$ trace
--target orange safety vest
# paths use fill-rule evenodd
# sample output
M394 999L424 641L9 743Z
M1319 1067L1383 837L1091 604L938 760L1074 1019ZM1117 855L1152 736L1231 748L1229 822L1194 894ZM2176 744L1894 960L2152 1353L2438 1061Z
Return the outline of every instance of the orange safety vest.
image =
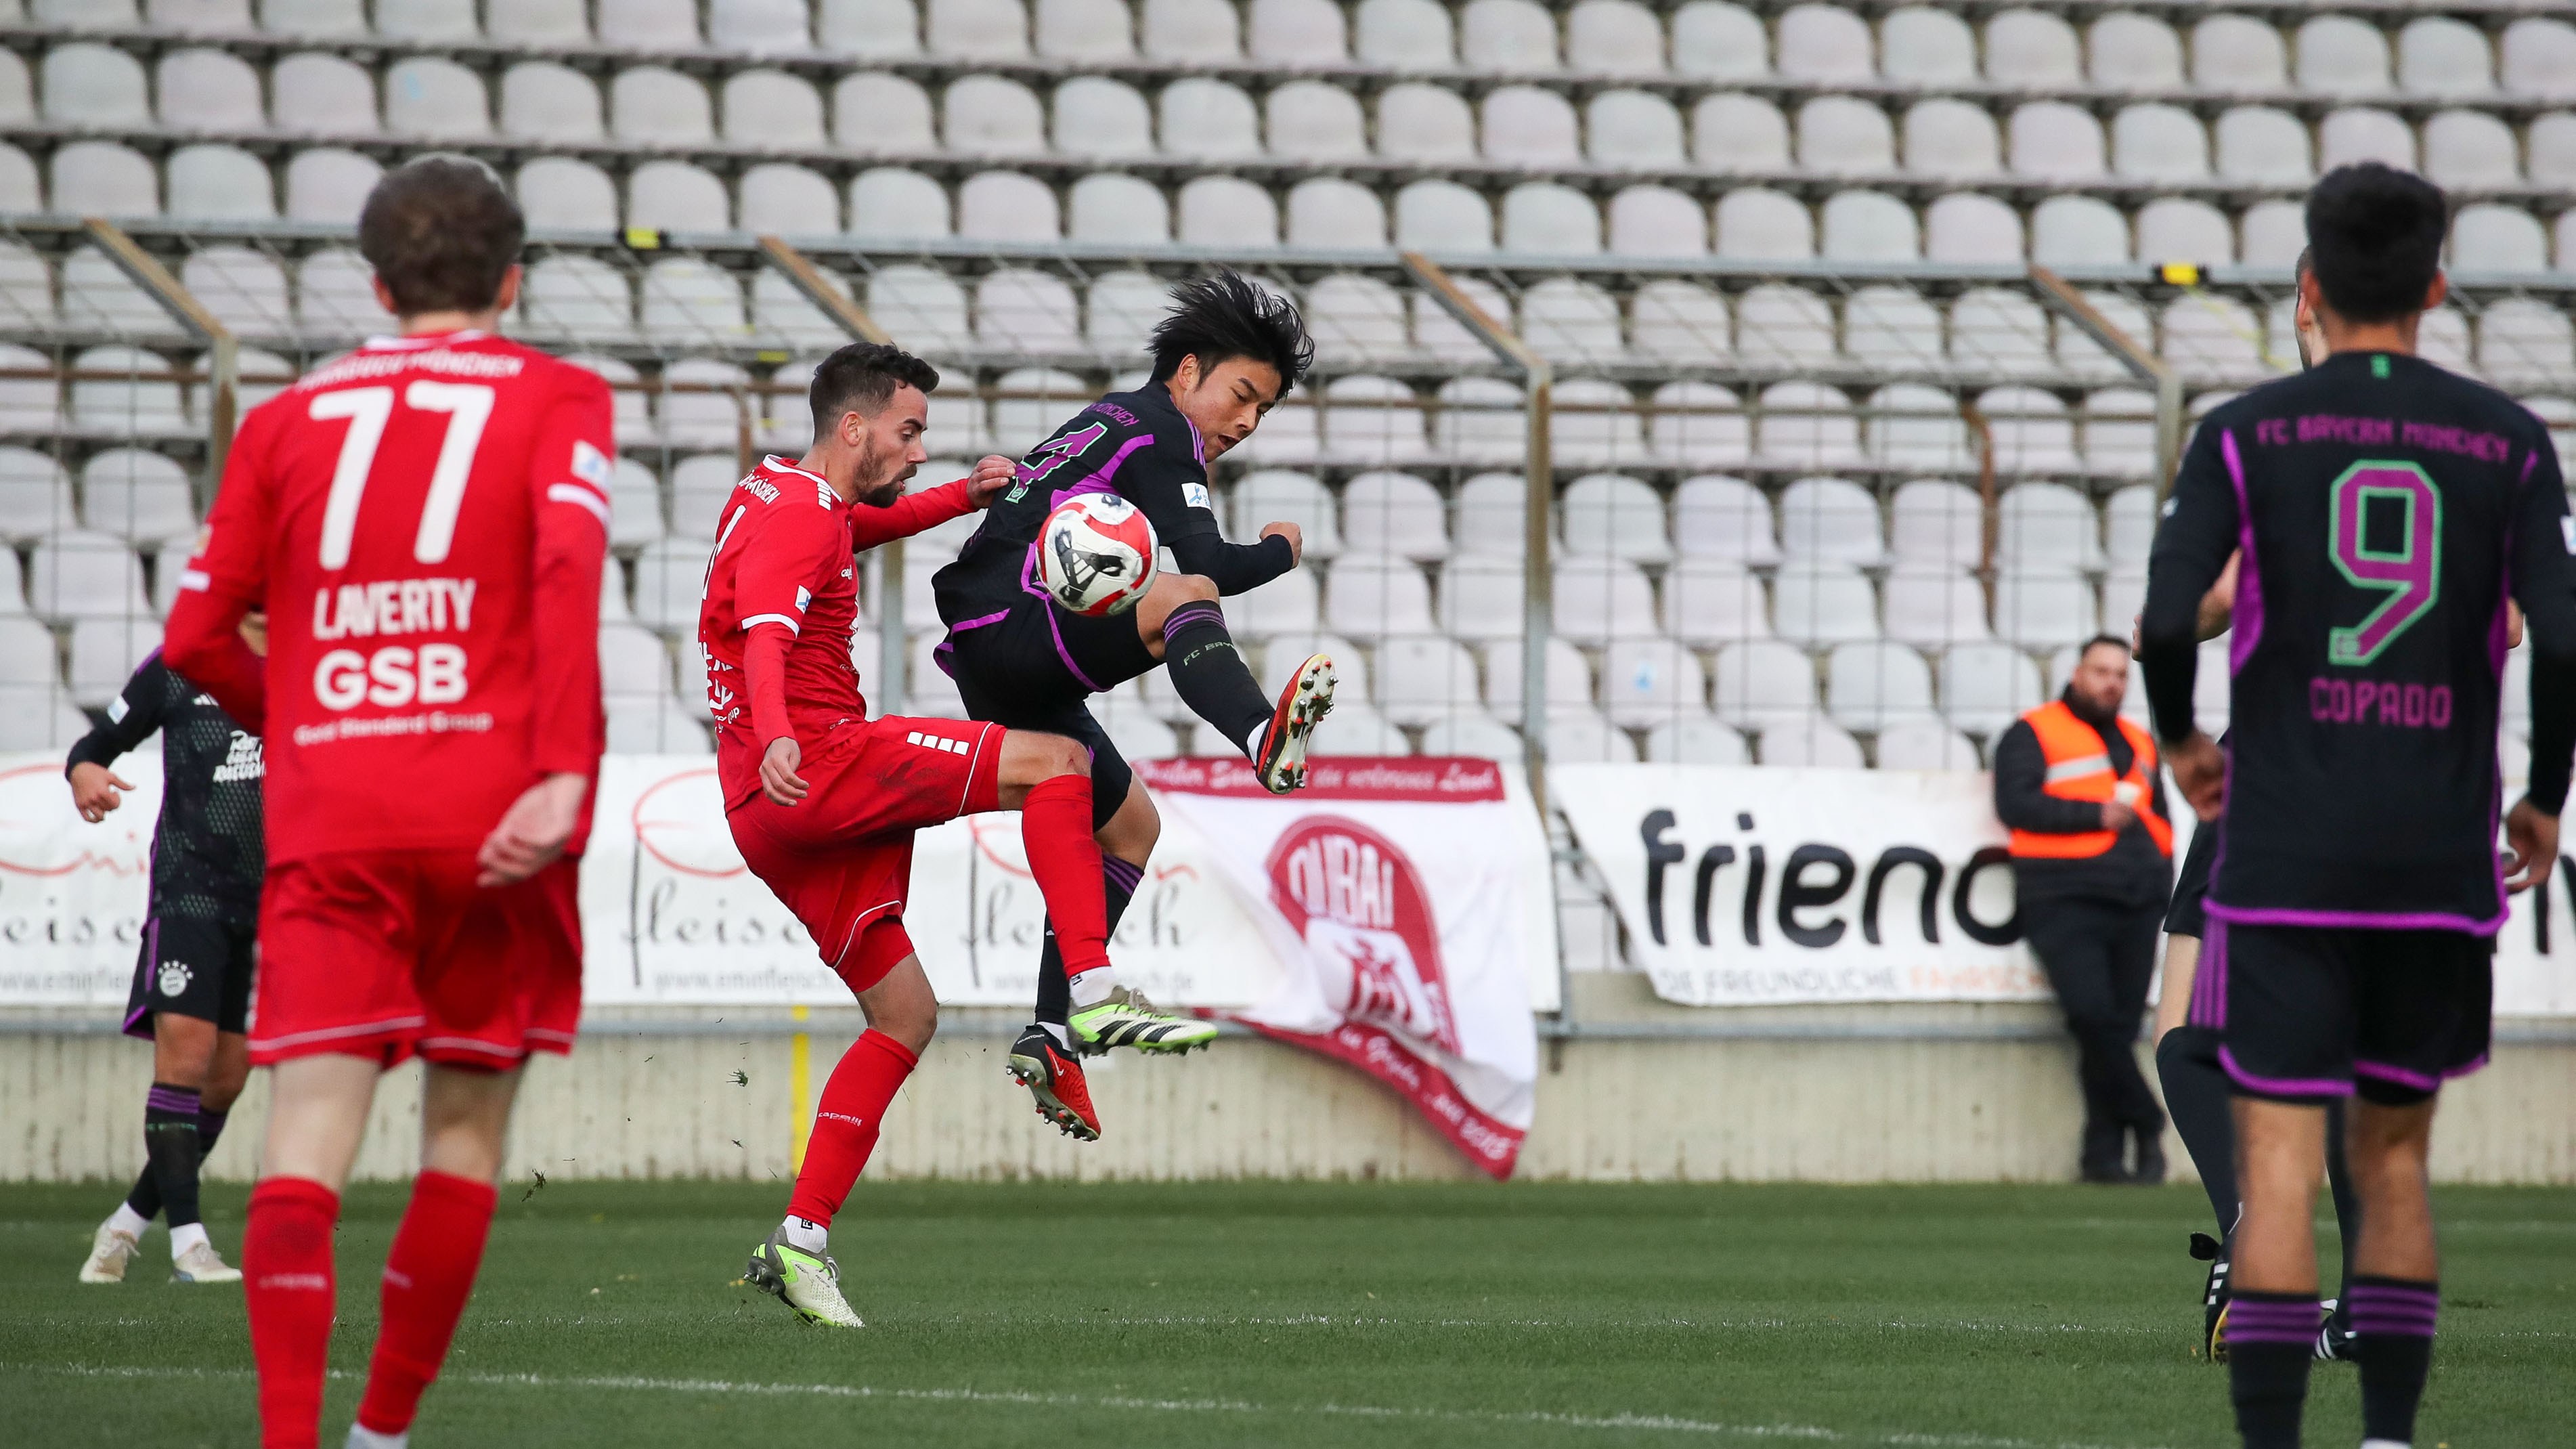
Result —
M2150 735L2123 716L2116 721L2134 751L2132 765L2125 775L2116 774L2100 734L2059 699L2021 716L2033 729L2046 761L2045 793L2055 798L2099 802L2116 800L2134 809L2165 857L2174 853L2171 825L2155 809L2156 750ZM2015 858L2078 859L2100 856L2113 848L2118 833L2107 829L2070 833L2045 833L2013 829L2009 851Z

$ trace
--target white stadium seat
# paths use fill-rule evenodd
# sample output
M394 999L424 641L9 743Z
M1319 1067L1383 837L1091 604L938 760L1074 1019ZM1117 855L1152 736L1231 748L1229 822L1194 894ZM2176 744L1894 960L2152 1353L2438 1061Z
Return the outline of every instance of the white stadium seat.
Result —
M82 468L82 524L86 529L136 542L178 536L194 530L198 521L187 475L177 462L161 454L133 448L113 448L92 457Z
M1782 543L1789 559L1856 566L1874 566L1885 558L1877 502L1862 486L1840 478L1812 477L1792 482L1781 494Z
M1890 467L1961 470L1974 466L1975 449L1955 398L1941 389L1914 385L1884 387L1871 396L1868 406L1868 451L1871 458Z
M2484 203L2461 206L2453 216L2450 264L2460 271L2544 271L2548 266L2548 240L2537 218L2518 208Z
M2413 169L2418 158L2414 130L2395 112L2369 107L2349 107L2329 113L2318 126L2319 164L2322 169L2375 160L2400 169Z
M1377 704L1388 718L1400 725L1429 725L1462 709L1480 712L1477 661L1466 647L1443 635L1400 635L1381 640L1377 647ZM1271 656L1284 658L1294 650L1281 650L1275 640L1268 649ZM1353 683L1346 671L1340 690L1351 691ZM1365 679L1357 693L1366 698Z
M1687 559L1762 565L1776 564L1782 554L1775 537L1770 504L1758 490L1741 478L1721 475L1704 475L1686 479L1676 488L1673 503L1674 536L1681 554Z
M156 66L157 111L162 126L179 131L230 131L263 129L266 122L258 73L237 56L215 49L191 48L168 52Z
M2114 117L2111 132L2112 173L2119 177L2150 182L2177 183L2204 179L2210 174L2208 133L2196 116L2180 107L2164 104L2142 104L2125 107ZM2112 21L2107 19L2096 26L2097 32Z
M205 221L268 221L278 215L271 174L266 164L247 150L227 145L189 145L173 151L165 162L166 195L165 212L176 218Z
M2238 181L2302 184L2314 175L2308 125L2287 111L2265 106L2240 106L2222 113L2215 124L2216 174L2224 179Z
M1792 645L1772 640L1756 640L1726 646L1717 652L1712 680L1713 713L1722 721L1744 728L1758 728L1775 721L1803 719L1817 709L1817 683L1815 669L1807 654Z
M72 703L85 708L102 709L117 698L137 666L163 643L161 625L147 614L120 618L92 617L75 620L69 633L67 679Z
M31 613L50 619L149 617L139 562L130 542L110 534L73 528L45 535L30 549L26 596Z
M1689 0L1671 14L1671 66L1678 73L1698 80L1741 80L1765 77L1771 68L1771 39L1763 20L1747 8L1724 0Z
M1735 561L1687 559L1664 576L1664 602L1665 631L1688 645L1706 647L1769 637L1773 634L1762 582Z
M596 0L598 38L603 44L648 49L695 48L700 43L695 0Z
M1788 382L1774 384L1762 390L1754 417L1755 454L1778 468L1832 468L1853 465L1863 460L1857 419L1846 396L1837 389L1814 383Z
M2358 17L2327 15L2302 22L2295 36L2296 82L2299 89L2334 94L2366 94L2383 92L2392 88L2389 50L2383 31Z
M1489 644L1483 649L1485 702L1496 716L1516 723L1521 717L1525 698L1522 647L1516 638L1509 641ZM1587 709L1592 705L1592 669L1580 651L1562 637L1550 637L1545 650L1546 685L1545 698L1552 712L1564 708Z
M2398 76L2401 87L2408 91L2449 96L2477 96L2494 90L2493 59L2484 31L2460 20L2441 16L2423 16L2409 22L2398 34Z
M1685 164L1684 126L1680 112L1665 98L1640 90L1612 89L1594 96L1585 106L1585 154L1596 164L1611 166L1677 168ZM1594 4L1621 3L1621 0L1590 0Z
M1669 362L1721 362L1733 353L1733 319L1724 295L1707 286L1674 279L1655 279L1642 282L1633 293L1631 306L1632 346L1639 354Z
M1874 42L1866 22L1851 10L1819 3L1801 3L1780 13L1775 65L1782 75L1798 80L1837 83L1866 83L1875 78Z
M1388 87L1377 99L1378 153L1386 159L1431 162L1469 161L1476 157L1474 115L1465 98L1443 87L1407 82Z
M1140 178L1116 173L1094 173L1075 180L1068 194L1068 237L1074 241L1152 245L1167 243L1172 235L1170 206L1160 189Z
M1516 639L1523 633L1525 601L1523 566L1519 557L1465 554L1467 513L1461 501L1459 553L1444 566L1439 600L1440 628L1451 635L1470 640Z
M908 153L936 150L932 103L926 90L909 78L878 72L863 72L845 77L833 87L834 138L840 146L859 153Z
M1973 569L1981 563L1983 547L1983 505L1976 492L1959 483L1929 479L1907 482L1896 489L1890 507L1889 550L1897 566L1958 570ZM1889 624L1894 627L1894 609L1891 603Z
M1833 648L1826 664L1826 691L1830 715L1847 730L1876 732L1904 722L1936 717L1931 670L1919 653L1906 645L1880 642L1850 642Z
M70 420L75 429L110 436L139 435L180 435L193 430L180 383L159 377L172 371L171 360L141 349L119 346L87 348L72 358L72 369L92 376L75 378L69 386Z
M966 179L957 189L957 234L971 240L1011 242L1052 242L1061 236L1056 195L1044 182L1020 172L982 171ZM853 217L860 215L854 194Z
M2488 113L2465 110L2446 110L2429 117L2422 129L2423 166L2428 177L2447 188L2492 188L2517 186L2522 180L2519 143L2512 129L2502 120Z
M1803 170L1838 175L1877 174L1895 169L1895 132L1884 109L1851 97L1827 96L1805 102L1797 114L1797 159Z
M1252 0L1248 8L1248 51L1257 60L1289 64L1340 64L1349 58L1346 18L1341 7L1330 0Z
M1100 158L1133 158L1154 154L1152 111L1144 96L1132 86L1103 77L1077 75L1056 88L1050 100L1052 145L1059 153Z
M1692 109L1692 153L1699 165L1715 171L1737 173L1785 170L1791 165L1788 118L1769 100L1738 93L1721 93L1702 98Z
M1996 634L2003 639L2028 649L2074 643L2098 631L2096 603L2092 585L2082 577L2051 572L2030 574L2006 571L1997 578L1995 593Z
M58 147L51 158L46 192L52 211L128 218L159 214L159 189L152 162L136 150L113 142L76 141Z
M1798 560L1782 567L1774 578L1773 630L1782 638L1813 647L1880 637L1876 596L1866 576L1848 565Z
M1672 188L1656 185L1637 185L1623 188L1612 197L1607 212L1608 250L1624 255L1659 257L1698 257L1707 254L1709 243L1709 213L1695 198Z
M1565 546L1570 554L1603 556L1647 563L1669 562L1675 552L1667 535L1663 502L1650 485L1638 479L1616 474L1592 474L1576 479L1563 490L1560 505Z
M1713 383L1675 382L1658 387L1651 401L1650 449L1661 461L1688 467L1731 467L1745 465L1752 456L1750 424L1741 407L1741 399L1732 390Z
M581 72L554 62L530 60L513 65L501 77L499 99L499 130L503 135L538 140L565 142L599 141L605 137L604 110L596 85Z
M2001 85L2046 88L2073 87L2081 82L2078 40L2072 28L2059 16L2026 8L2000 13L1986 24L1984 70L1988 80Z
M1579 123L1573 105L1553 91L1525 85L1506 85L1489 92L1481 101L1481 150L1486 159L1529 165L1568 165L1580 161ZM1510 0L1476 0L1479 4L1506 3Z
M2132 12L2117 12L2094 21L2087 36L2088 76L2095 85L2113 89L2148 90L2179 88L2184 84L2181 39L2166 22Z
M1805 205L1786 193L1759 187L1743 187L1728 191L1715 207L1716 254L1723 259L1739 261L1805 261L1815 254L1814 220Z
M2026 103L2014 109L2008 123L2010 169L2018 175L2049 182L2080 182L2100 179L2106 175L2104 136L2100 125L2089 112L2068 103L2047 101Z
M2191 47L2192 83L2201 90L2223 92L2279 91L2288 87L2287 54L2280 29L2270 22L2241 15L2218 15L2199 21L2194 28Z
M1583 643L1598 644L1613 640L1650 637L1659 632L1651 585L1637 565L1614 558L1576 556L1565 560L1554 571L1554 621L1558 635Z
M1936 648L1990 639L1984 590L1963 566L1900 561L1885 579L1885 635L1892 640L1928 648Z
M1393 379L1366 375L1352 375L1334 379L1324 387L1322 430L1325 457L1340 462L1366 464L1415 461L1429 454L1424 415L1412 387Z
M1357 97L1348 89L1318 81L1298 80L1274 88L1264 98L1264 136L1268 153L1277 158L1316 161L1366 160L1370 155L1366 116Z
M755 69L736 72L725 80L721 91L722 133L728 141L777 149L824 149L826 130L824 105L820 94L810 82L776 69Z
M1251 97L1239 87L1212 79L1188 77L1166 86L1158 100L1158 135L1163 153L1203 160L1251 159L1261 154L1259 113Z
M381 165L366 156L339 148L316 148L299 149L284 168L285 218L292 221L320 222L353 227L367 197L382 174Z
M2020 216L2009 206L1993 197L1972 193L1955 193L1937 198L1926 208L1924 256L1931 261L1958 264L2017 264L2026 257L2026 245Z
M1074 61L1108 62L1134 58L1133 14L1121 0L1033 0L1035 50L1039 56Z
M1280 230L1276 205L1268 189L1241 177L1209 175L1195 178L1181 186L1177 205L1176 236L1184 244L1234 249L1267 248L1278 245Z
M1318 177L1301 182L1288 192L1285 240L1289 246L1344 250L1383 248L1387 244L1388 220L1383 203L1372 189L1342 178ZM1401 339L1401 306L1395 312L1398 343Z
M1881 22L1880 74L1888 80L1932 89L1974 85L1977 79L1977 43L1974 33L1959 15L1927 5L1909 5L1889 11Z
M1982 107L1957 99L1933 98L1917 102L1906 111L1903 123L1903 151L1906 170L1921 175L1962 179L1993 177L2003 173L2001 135L1991 114Z
M1707 678L1702 664L1690 650L1669 639L1619 641L1607 647L1600 670L1603 711L1615 727L1637 729L1650 728L1662 722L1707 718Z
M1828 199L1822 209L1822 255L1826 260L1863 264L1900 263L1920 260L1922 252L1918 225L1913 208L1894 196L1870 191L1845 191Z
M1143 51L1149 58L1176 61L1223 62L1238 59L1242 52L1239 18L1233 6L1224 0L1147 0L1142 9Z
M1978 770L1982 764L1973 742L1937 719L1912 719L1899 722L1880 732L1875 741L1876 767L1883 770Z
M811 47L807 7L803 0L709 0L706 19L708 41L716 47L758 54L799 52Z
M2020 715L2046 699L2039 667L2025 651L2003 643L1967 643L1944 651L1937 669L1942 714L1956 727L1972 734L1993 735L2008 727Z
M1031 156L1043 153L1047 147L1043 107L1034 91L1015 81L992 75L968 75L948 85L941 100L941 137L945 150L972 155L1003 156Z
M1406 558L1421 562L1435 562L1449 555L1445 502L1431 483L1411 474L1380 470L1354 475L1344 487L1342 509L1348 546L1352 551ZM1237 486L1237 518L1245 520L1244 490L1266 474L1252 474ZM1315 486L1321 502L1317 523L1330 525L1329 497ZM1306 551L1320 557L1317 529L1306 532ZM1243 522L1237 522L1238 536L1247 535Z
M1433 0L1363 0L1355 9L1354 54L1363 62L1405 69L1446 69L1455 63L1451 16L1447 8Z
M2500 75L2503 89L2514 93L2564 99L2576 95L2576 27L2560 20L2526 16L2506 26L2501 37Z

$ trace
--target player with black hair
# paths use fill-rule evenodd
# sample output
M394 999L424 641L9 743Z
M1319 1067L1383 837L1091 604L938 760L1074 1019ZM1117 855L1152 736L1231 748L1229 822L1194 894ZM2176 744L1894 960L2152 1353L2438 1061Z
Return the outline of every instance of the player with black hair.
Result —
M2413 356L2421 314L2443 300L2444 196L2420 177L2370 163L2329 172L2306 207L2313 266L2300 285L2331 352L2317 367L2248 392L2208 414L2188 451L2153 552L2140 651L2155 723L2180 790L2217 833L2206 911L2210 936L2189 1019L2222 1032L2220 1060L2233 1082L2243 1211L2235 1232L2227 1343L2237 1426L2247 1449L2296 1447L2319 1316L2311 1205L2325 1154L2325 1102L2352 1097L2348 1152L2363 1211L2349 1295L2367 1449L2411 1444L2438 1312L2437 1255L2426 1185L2433 1104L2442 1082L2483 1065L2490 1036L2493 937L2506 918L2506 894L2538 884L2553 860L2576 741L2576 568L2561 470L2545 426L2506 397ZM2232 730L2224 753L2192 720L2199 605L2233 553L2241 553L2230 650ZM2496 754L2511 601L2521 604L2532 642L2530 768L2526 796L2504 810ZM2494 842L2500 817L2509 853L2500 866Z
M1086 706L1088 697L1165 665L1177 694L1228 744L1242 748L1266 789L1283 794L1303 782L1307 742L1330 706L1336 678L1331 658L1314 654L1294 671L1275 701L1264 694L1231 637L1217 600L1266 584L1299 564L1303 539L1294 523L1271 523L1248 545L1223 538L1208 480L1208 463L1243 441L1307 370L1314 350L1295 307L1231 271L1183 282L1149 340L1154 362L1148 385L1092 403L1030 451L959 557L933 580L948 635L936 653L973 718L1072 736L1091 749L1094 809L1113 930L1137 886L1161 826L1148 794ZM1010 1068L1035 1094L1040 1112L1077 1138L1096 1139L1099 1130L1076 1056L1125 1044L1149 1052L1185 1051L1214 1037L1212 1024L1164 1014L1102 973L1068 976L1051 926L1041 949L1036 1022L1014 1044ZM1140 508L1175 561L1129 613L1089 619L1056 608L1037 580L1036 542L1046 516L1068 498L1112 492Z
M126 1198L99 1228L78 1278L85 1283L120 1282L146 1226L166 1212L175 1282L239 1282L209 1239L199 1212L200 1171L245 1083L249 1066L246 1036L263 874L261 741L240 728L211 698L166 665L156 648L109 706L106 721L72 746L65 769L77 811L94 825L119 808L132 785L113 772L115 762L156 733L164 735L164 791L152 847L150 901L123 1030L153 1043L154 1071L143 1117L147 1163ZM265 649L264 621L253 615L242 622L245 643Z

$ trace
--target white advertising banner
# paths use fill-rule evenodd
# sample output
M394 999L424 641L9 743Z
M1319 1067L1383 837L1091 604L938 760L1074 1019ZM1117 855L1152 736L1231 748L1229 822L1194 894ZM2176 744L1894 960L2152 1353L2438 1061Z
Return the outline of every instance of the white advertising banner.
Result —
M1982 773L1643 765L1564 765L1551 770L1551 794L1607 886L1634 953L1661 998L1694 1006L1846 1002L2045 1000L2047 985L2020 939L2004 830L1992 813L1990 777ZM2498 1015L2576 1015L2576 857L2568 857L2545 889L2515 897L2496 957L2495 1005ZM2188 821L2178 824L2178 853L2188 839Z
M1122 978L1164 1004L1220 1013L1355 1066L1402 1094L1482 1169L1507 1176L1529 1122L1537 1055L1532 1012L1557 1006L1555 913L1546 841L1518 775L1484 760L1335 758L1314 761L1311 786L1286 799L1266 795L1239 760L1174 760L1139 764L1163 809L1164 834L1112 947ZM581 890L588 1004L845 1004L848 990L821 965L803 928L742 863L725 822L711 758L616 755L605 760ZM0 755L0 1005L123 1006L146 911L150 840L159 802L159 758L145 753L117 766L138 789L105 825L79 821L56 755ZM1026 866L1015 814L962 819L918 835L907 925L942 1001L954 1004L1032 1006L1044 905Z

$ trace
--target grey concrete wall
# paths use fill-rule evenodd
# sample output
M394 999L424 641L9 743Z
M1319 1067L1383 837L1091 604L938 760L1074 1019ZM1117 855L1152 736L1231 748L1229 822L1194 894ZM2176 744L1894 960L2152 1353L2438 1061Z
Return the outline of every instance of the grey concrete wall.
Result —
M1710 1012L1655 1004L1635 977L1573 977L1579 1036L1543 1043L1536 1123L1519 1163L1521 1177L1582 1180L2051 1181L2073 1176L2078 1117L2071 1053L2043 1008L1950 1007ZM1474 1172L1393 1095L1345 1068L1281 1045L1237 1035L1185 1061L1146 1061L1123 1053L1093 1066L1091 1080L1108 1128L1102 1143L1075 1145L1041 1122L1002 1069L1009 1020L954 1012L892 1111L872 1173L905 1177L1142 1179L1236 1176L1466 1179ZM511 1148L512 1177L787 1177L791 1168L796 1045L791 1025L773 1013L720 1023L693 1012L684 1019L592 1024L572 1059L541 1058L528 1074ZM123 1178L140 1166L140 1104L149 1081L149 1050L86 1024L52 1031L21 1017L0 1029L0 1181ZM2576 1047L2562 1029L2501 1040L2492 1067L2446 1091L2434 1165L2445 1181L2576 1183ZM418 1068L385 1079L359 1175L384 1178L408 1171L418 1128ZM264 1074L257 1075L210 1167L218 1177L248 1177L264 1106ZM851 1013L818 1013L808 1025L806 1102L860 1027ZM2190 1172L2178 1143L2167 1144L2178 1175Z

